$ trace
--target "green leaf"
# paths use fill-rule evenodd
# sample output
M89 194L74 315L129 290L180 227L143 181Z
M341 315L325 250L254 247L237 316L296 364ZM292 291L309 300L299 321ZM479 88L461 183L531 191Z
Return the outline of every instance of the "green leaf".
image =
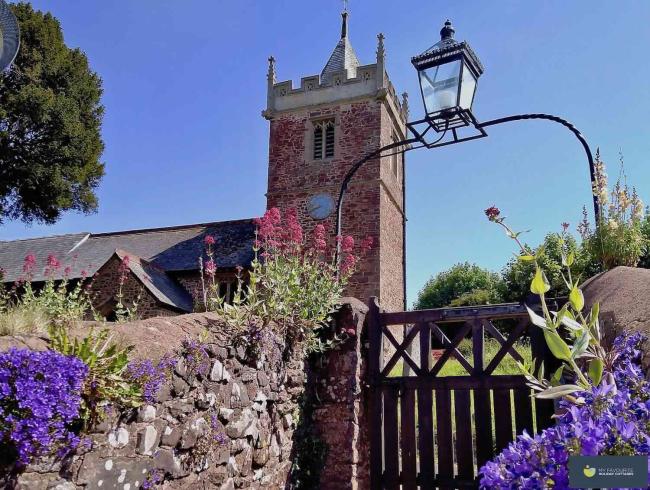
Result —
M589 378L590 378L595 386L599 385L602 378L604 368L604 364L601 358L595 358L590 361L588 371Z
M582 292L577 286L573 286L569 295L569 299L572 306L576 311L581 311L584 307L584 297Z
M558 386L560 383L561 377L563 373L564 368L563 364L555 371L550 381L553 386Z
M561 360L570 361L571 357L571 351L566 343L555 330L544 329L544 334L547 344L549 348L555 357Z
M571 358L575 360L576 359L581 357L586 351L589 345L589 342L591 337L588 331L585 330L583 333L574 344L571 353Z
M569 268L570 267L574 264L575 260L575 254L573 251L569 253L566 259L566 264Z
M533 324L543 329L547 329L549 328L546 323L546 320L541 316L536 313L526 305L525 306L526 308L530 319Z
M527 262L530 261L534 261L535 259L536 258L532 255L519 255L518 258L521 261Z
M552 387L545 390L537 394L535 398L546 399L554 399L569 395L577 391L582 391L584 390L581 386L570 384L565 385L561 385Z
M580 323L569 317L568 313L567 315L563 316L561 320L561 324L568 328L575 334L584 330L584 327Z
M550 286L549 282L541 268L537 267L535 275L531 283L530 288L531 292L535 294L540 295L544 294L550 290Z

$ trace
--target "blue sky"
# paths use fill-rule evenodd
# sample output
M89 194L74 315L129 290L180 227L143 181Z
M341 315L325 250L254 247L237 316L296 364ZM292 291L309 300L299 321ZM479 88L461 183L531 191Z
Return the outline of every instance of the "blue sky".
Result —
M265 207L268 124L259 114L266 104L266 58L272 53L277 59L278 79L295 79L320 72L339 36L341 1L163 0L36 0L34 7L52 12L62 23L68 45L81 47L104 80L106 114L104 124L106 175L99 189L100 211L91 217L70 213L54 226L26 226L16 221L0 227L0 240L81 231L95 232L242 218L260 215ZM547 0L543 2L442 0L428 1L350 0L350 39L362 63L374 62L377 32L385 33L389 76L399 92L410 92L412 117L420 116L417 80L409 58L433 44L446 17L456 25L456 38L469 40L486 67L475 98L474 113L480 121L525 112L545 112L569 118L586 136L594 149L599 146L614 175L620 150L624 153L628 180L650 202L650 128L649 65L646 52L650 43L650 2L628 0L619 2ZM489 138L435 150L410 152L407 157L408 287L410 302L430 275L466 259L498 271L514 249L508 239L484 218L482 210L494 203L503 210L515 228L532 228L527 240L536 244L546 232L559 229L562 220L577 225L583 204L590 205L588 170L581 147L567 130L550 122L515 122L489 129Z

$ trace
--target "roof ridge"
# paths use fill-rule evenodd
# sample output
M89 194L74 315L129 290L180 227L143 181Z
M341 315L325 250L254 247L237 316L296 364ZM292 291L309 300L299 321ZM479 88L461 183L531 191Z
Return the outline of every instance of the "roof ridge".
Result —
M152 232L178 230L201 227L207 227L219 224L232 224L248 222L253 222L255 218L247 218L245 219L229 220L199 223L183 225L168 226L164 227L146 228L107 232L95 233L90 233L92 239L94 237L107 236Z
M6 240L0 240L0 243L21 242L23 241L38 240L57 238L68 237L68 236L73 237L71 236L86 235L90 232L77 232L75 233L67 233L55 235L50 235L35 237L21 238Z

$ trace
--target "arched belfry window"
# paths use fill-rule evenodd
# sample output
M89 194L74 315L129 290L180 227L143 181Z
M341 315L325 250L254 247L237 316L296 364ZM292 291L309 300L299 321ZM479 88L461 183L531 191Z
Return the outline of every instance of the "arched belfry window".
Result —
M322 120L314 123L313 138L313 156L314 160L319 160L332 158L334 157L335 137L335 125L334 120Z

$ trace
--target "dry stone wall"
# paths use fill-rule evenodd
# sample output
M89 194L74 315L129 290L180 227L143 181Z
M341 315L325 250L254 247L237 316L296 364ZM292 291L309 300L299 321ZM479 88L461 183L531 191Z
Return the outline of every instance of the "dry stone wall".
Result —
M220 489L251 488L284 488L290 470L294 431L298 418L298 404L305 380L305 366L299 358L282 360L283 347L269 338L261 339L263 356L258 361L251 361L243 349L234 347L228 327L214 314L193 314L169 318L157 318L116 326L116 334L136 347L134 353L138 357L155 359L179 347L186 336L195 337L204 329L208 329L207 349L210 359L210 369L206 376L195 375L182 361L177 364L170 383L160 392L156 403L125 412L112 411L89 436L90 447L63 461L43 461L29 466L12 487L31 490L105 489L134 490L143 486L143 482L158 472L166 477L160 488L169 489L213 488ZM30 342L33 348L45 348L45 342Z

